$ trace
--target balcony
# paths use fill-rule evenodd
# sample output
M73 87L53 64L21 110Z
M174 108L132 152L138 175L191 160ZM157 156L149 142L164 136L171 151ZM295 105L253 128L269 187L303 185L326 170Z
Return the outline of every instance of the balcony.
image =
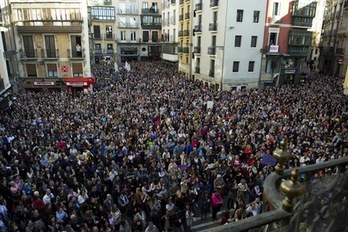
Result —
M182 53L183 51L183 47L178 47L178 53Z
M183 21L184 15L180 14L182 15L179 15L179 21Z
M200 67L195 67L195 73L199 74L200 72Z
M199 25L195 25L194 27L194 31L197 32L202 32L202 26L200 23Z
M141 26L143 30L144 29L161 29L161 22L157 23L145 23L143 22Z
M47 59L59 59L59 50L57 49L41 49L41 54L42 58Z
M34 60L38 59L37 52L37 50L35 49L28 49L22 54L21 52L20 55L21 59L26 60Z
M139 23L131 23L127 22L127 23L122 22L118 22L118 27L121 28L139 28L139 26L140 28Z
M138 11L139 13L138 9L126 8L128 9L121 9L119 8L117 12L118 14L123 15L138 15Z
M182 30L178 32L178 36L181 37L183 36L184 32L184 30L183 32Z
M190 13L185 13L185 19L190 19Z
M336 52L334 53L342 55L344 54L344 48L336 48Z
M217 0L210 0L210 7L217 7L218 6L218 2L220 1Z
M183 47L183 48L182 52L185 53L189 53L189 47Z
M215 22L213 23L209 23L209 31L217 31L217 23Z
M69 59L78 59L76 60L80 59L84 59L85 57L84 58L84 53L82 52L78 53L74 48L73 50L67 49L67 54Z
M107 50L106 48L106 53L109 54L113 54L114 53L114 49L112 48L108 48Z
M197 3L195 6L195 10L197 11L201 11L203 8L202 7L202 3Z
M183 32L183 36L189 36L190 32L189 30L184 30Z
M208 48L208 55L216 55L216 46L211 46L209 47Z
M275 172L270 173L265 180L263 193L264 199L263 210L261 214L221 226L214 227L214 232L236 231L318 231L314 228L322 228L325 219L325 231L345 231L348 225L346 219L348 204L348 174L347 169L348 161L348 157L327 161L319 164L315 164L284 170L284 164L288 164L288 157L292 157L283 144L282 147L274 152L273 155L277 159L278 163L275 168ZM208 232L212 229L207 229L200 232ZM317 173L324 173L321 175L318 178ZM320 204L324 199L324 204Z
M94 52L96 54L102 54L103 52L101 48L99 49L95 49Z
M215 70L214 69L210 69L209 72L209 77L214 77L215 75Z
M184 0L180 0L179 3L180 5L184 4Z
M300 56L306 56L308 55L309 47L310 46L302 45L288 45L288 54Z
M311 27L313 22L313 18L311 17L301 17L293 16L293 22L292 22L294 26L298 26Z
M159 14L159 10L155 8L142 8L141 13L146 15L147 14L157 14L155 15Z
M348 1L346 0L344 3L344 8L345 10L348 9Z
M96 40L102 40L102 37L100 33L98 34L93 34L93 39Z
M104 35L104 39L107 40L114 40L115 38L115 34L113 33L105 33Z
M194 49L194 53L200 54L201 52L201 47L199 46L195 46Z

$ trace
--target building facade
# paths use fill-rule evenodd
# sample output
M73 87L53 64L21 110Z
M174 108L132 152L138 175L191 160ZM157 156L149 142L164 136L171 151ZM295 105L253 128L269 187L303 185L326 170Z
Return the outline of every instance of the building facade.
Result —
M8 68L8 64L9 64L5 57L5 55L8 50L6 46L5 42L3 38L4 32L5 29L2 26L2 16L0 13L0 110L5 109L12 105L12 91L10 78ZM13 78L12 83L14 80Z
M257 87L260 75L261 55L260 51L262 47L266 5L266 1L258 1L254 0L241 2L232 0L230 1L221 1L211 0L210 2L198 1L195 5L194 30L193 42L194 58L193 66L194 68L194 77L214 86L218 89L224 90L250 88Z
M285 0L268 0L265 32L264 37L262 66L260 80L261 86L270 85L298 84L301 80L301 74L306 66L312 44L313 31L310 31L316 13L317 1L309 0L299 0L295 1Z
M141 60L156 60L160 59L162 49L161 38L162 38L161 31L161 0L146 1L127 0L125 1L116 1L116 28L117 62L124 62L134 60L140 61Z
M115 60L117 56L116 35L116 13L118 9L115 5L116 4L115 0L88 0L89 34L90 54L91 64L98 64L102 62L107 61Z
M325 10L326 0L318 0L317 3L315 18L313 18L313 22L310 31L312 31L312 45L310 49L310 54L308 58L310 71L318 71L319 60L320 56L320 44L322 31L324 16Z
M177 65L178 59L177 46L178 48L178 37L179 9L180 11L179 5L179 1L175 0L163 0L162 5L162 60L167 61L173 64Z
M319 70L327 75L339 75L344 76L346 71L346 67L348 63L348 58L346 54L348 44L347 41L348 15L347 17L348 9L348 1L340 0L332 1L334 0L327 0L325 9L323 24L323 28L322 35L320 43L320 52L321 54L319 64Z
M91 77L90 63L89 44L88 18L87 11L87 2L83 0L73 0L47 1L38 0L34 1L14 0L4 0L1 5L2 13L4 14L3 21L4 26L7 30L4 34L5 39L11 48L8 53L7 60L13 65L10 69L12 74L19 83L19 89L23 88L27 90L36 91L61 91L66 89L65 78L78 77ZM84 90L88 86L83 83L75 83L77 88Z
M192 40L193 33L192 22L193 16L192 1L190 0L179 0L179 12L178 35L178 70L190 79L193 78L192 73L192 45L193 47Z

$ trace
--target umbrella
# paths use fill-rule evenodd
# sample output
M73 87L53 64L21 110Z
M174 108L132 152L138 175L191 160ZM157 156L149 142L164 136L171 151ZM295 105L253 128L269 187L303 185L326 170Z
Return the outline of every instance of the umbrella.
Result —
M277 160L271 155L265 154L267 155L263 155L261 162L261 164L265 165L269 165L274 166L276 164Z
M177 167L181 170L185 170L188 169L188 165L178 165Z

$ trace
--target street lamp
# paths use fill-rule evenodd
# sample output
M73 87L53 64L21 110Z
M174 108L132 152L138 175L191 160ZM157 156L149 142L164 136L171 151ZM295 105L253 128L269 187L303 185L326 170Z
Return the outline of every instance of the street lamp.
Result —
M224 50L224 46L215 46L216 48L222 51L222 55L221 58L222 56L221 60L222 58L222 63L220 79L220 91L224 90L223 89L223 85L222 87L223 84L223 80L224 68L224 59L225 61L224 57L224 53L225 55Z

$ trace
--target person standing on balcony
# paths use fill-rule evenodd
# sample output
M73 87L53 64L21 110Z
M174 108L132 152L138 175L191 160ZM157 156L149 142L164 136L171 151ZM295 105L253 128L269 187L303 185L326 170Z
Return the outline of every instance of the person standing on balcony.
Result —
M76 46L76 52L78 57L82 57L82 49L80 45L78 43Z

